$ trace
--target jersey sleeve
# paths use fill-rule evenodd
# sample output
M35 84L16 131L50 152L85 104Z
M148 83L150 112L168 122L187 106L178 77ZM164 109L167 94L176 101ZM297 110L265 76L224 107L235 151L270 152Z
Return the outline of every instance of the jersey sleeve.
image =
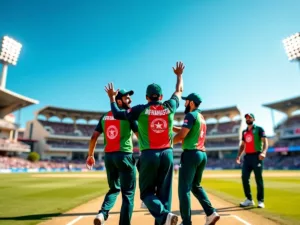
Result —
M185 116L184 121L182 127L184 127L190 129L191 129L194 124L195 120L195 118L192 113L189 113Z
M131 129L134 133L138 132L138 122L135 120L132 121L131 119L130 124Z
M138 120L138 118L140 114L144 109L144 105L138 105L131 108L127 110L121 109L120 110L115 102L113 103L111 103L111 110L115 119L124 120Z
M102 118L100 118L98 123L95 129L95 131L100 132L98 133L103 133L102 122L104 116L104 115L100 117Z
M264 129L261 127L259 127L259 135L261 138L265 138L266 136Z
M172 108L172 110L174 113L179 106L179 98L175 95L173 94L170 99L164 102L164 104L166 104L171 110Z

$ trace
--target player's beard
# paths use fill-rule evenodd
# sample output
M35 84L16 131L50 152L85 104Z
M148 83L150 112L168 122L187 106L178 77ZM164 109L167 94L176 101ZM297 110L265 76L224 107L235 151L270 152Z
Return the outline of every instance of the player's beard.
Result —
M253 121L246 121L247 125L252 125L253 123Z
M131 100L127 101L129 102L123 102L122 100L122 108L125 109L129 109L130 107Z
M184 113L186 114L190 112L190 104L187 105L189 106L186 106Z

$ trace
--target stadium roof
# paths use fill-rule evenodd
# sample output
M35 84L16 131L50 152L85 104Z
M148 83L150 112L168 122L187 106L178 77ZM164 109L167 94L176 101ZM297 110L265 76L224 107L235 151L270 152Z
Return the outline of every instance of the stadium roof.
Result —
M300 96L296 97L288 99L275 102L267 104L263 104L263 106L280 111L281 112L285 113L289 115L293 112L300 109Z
M213 118L218 119L225 117L227 117L232 118L236 116L241 115L241 113L237 106L228 106L230 107L226 107L211 109L201 110L203 116L207 119ZM177 119L178 117L184 117L184 112L177 112L176 115Z
M4 118L4 116L8 115L8 114L13 112L24 107L29 106L33 104L37 104L40 103L36 100L32 99L29 98L13 92L6 89L0 88L0 118Z
M84 119L88 121L91 120L95 120L93 119L99 120L99 119L105 112L96 111L92 111L75 109L71 109L58 107L51 106L47 106L41 109L36 112L36 116L41 115L45 116L48 119L55 116L61 119L68 118L70 118L74 120L80 119Z

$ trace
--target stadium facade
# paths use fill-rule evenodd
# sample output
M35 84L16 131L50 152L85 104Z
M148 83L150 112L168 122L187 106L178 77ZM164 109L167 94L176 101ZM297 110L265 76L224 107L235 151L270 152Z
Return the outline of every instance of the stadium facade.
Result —
M84 160L87 155L89 141L97 123L90 124L91 121L97 121L106 112L96 111L88 111L48 106L37 111L33 120L27 122L24 137L26 139L36 140L35 151L39 152L43 160ZM241 129L240 112L236 106L207 110L203 110L202 113L207 120L214 120L207 125L207 148L208 154L217 158L232 157L236 152L238 148ZM102 159L103 155L103 136L100 136L95 152L96 154L96 159ZM174 148L175 163L179 163L179 160L182 150L180 145L176 145ZM182 111L175 114L177 126L181 124L185 115ZM138 146L137 139L133 135L134 151L138 152ZM226 122L220 122L224 117L228 118ZM79 120L84 120L86 123L78 123ZM57 121L53 121L54 116ZM72 122L63 122L67 120Z

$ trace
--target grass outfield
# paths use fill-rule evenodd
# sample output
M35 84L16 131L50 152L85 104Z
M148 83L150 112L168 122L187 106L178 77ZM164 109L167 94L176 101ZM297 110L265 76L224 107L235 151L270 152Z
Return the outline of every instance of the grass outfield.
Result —
M283 224L300 224L300 211L299 207L300 197L300 171L264 171L265 199L266 208L262 209L252 208L251 211L280 222ZM207 191L228 201L237 204L245 199L243 192L240 174L240 171L206 171L203 180L202 185ZM252 195L257 205L256 196L256 184L253 176L251 179L251 185Z
M0 225L22 225L37 224L49 218L57 216L66 211L84 203L100 195L105 194L107 187L105 173L100 173L72 173L18 174L0 174ZM299 224L300 218L299 201L300 203L300 171L265 171L265 197L266 209L260 209L252 208L253 212L258 213L281 222L283 224ZM237 204L244 199L240 175L240 171L205 171L202 184L207 191L235 204ZM254 179L252 177L252 192L255 200L256 194L256 188Z
M99 175L99 178L95 177L82 178L78 177L34 177L38 174L0 174L0 225L8 225L12 224L17 225L31 225L40 223L44 220L61 214L61 213L73 208L90 200L97 196L105 194L107 187L106 178L99 173L88 173L91 175ZM46 173L45 175L54 175ZM70 173L70 175L75 175L74 173ZM98 208L94 210L97 212Z

